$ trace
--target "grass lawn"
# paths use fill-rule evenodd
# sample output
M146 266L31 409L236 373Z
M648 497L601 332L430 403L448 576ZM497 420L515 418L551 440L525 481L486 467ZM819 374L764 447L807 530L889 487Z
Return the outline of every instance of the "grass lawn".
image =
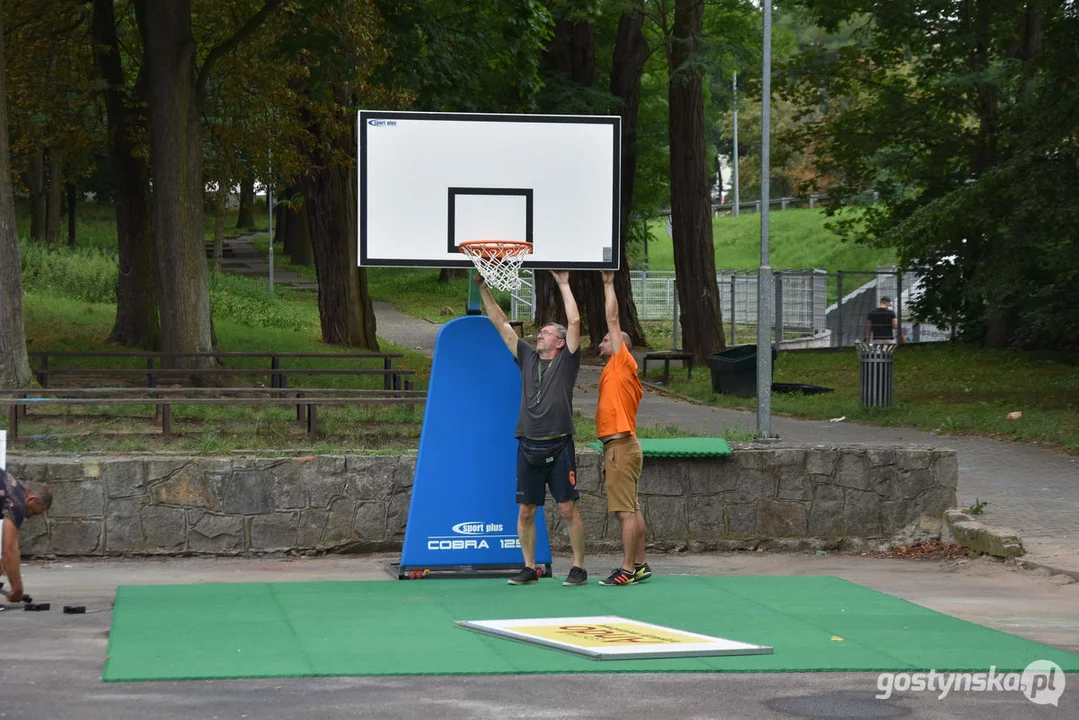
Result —
M947 343L901 346L895 356L895 408L862 408L859 397L859 362L854 347L831 352L786 352L779 355L774 370L775 383L804 383L833 388L835 392L816 395L772 393L772 407L775 414L812 419L845 418L875 425L915 427L944 434L973 434L1039 444L1079 454L1079 369L1074 360L1017 351L993 351ZM690 381L680 374L673 375L667 387L672 392L721 407L756 408L756 399L714 394L709 372L700 372ZM1013 411L1022 411L1020 420L1008 420L1006 416Z

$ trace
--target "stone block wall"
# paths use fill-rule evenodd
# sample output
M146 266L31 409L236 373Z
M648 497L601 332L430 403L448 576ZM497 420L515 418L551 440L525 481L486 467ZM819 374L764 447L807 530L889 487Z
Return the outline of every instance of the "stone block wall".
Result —
M48 482L55 497L50 513L27 520L19 536L26 555L156 555L391 550L402 547L415 465L415 456L327 456L278 459L138 456L18 458L9 456L9 470L21 479ZM768 544L831 547L854 541L889 539L930 517L936 519L956 503L957 463L954 451L934 448L850 447L736 444L731 458L647 458L639 489L650 543L662 549L734 549ZM594 549L620 547L618 520L607 512L599 454L588 449L578 452L578 484L589 545ZM553 548L569 547L563 522L551 501L545 509Z

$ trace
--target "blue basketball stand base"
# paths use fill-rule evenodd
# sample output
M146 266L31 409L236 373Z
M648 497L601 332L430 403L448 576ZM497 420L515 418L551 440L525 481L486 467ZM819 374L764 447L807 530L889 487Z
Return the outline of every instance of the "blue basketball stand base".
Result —
M524 566L517 533L516 472L517 444L514 431L520 406L520 371L498 332L485 316L467 316L450 321L440 330L436 343L401 559L395 568L399 579L442 577L510 577ZM536 514L536 564L550 577L551 553L542 508Z

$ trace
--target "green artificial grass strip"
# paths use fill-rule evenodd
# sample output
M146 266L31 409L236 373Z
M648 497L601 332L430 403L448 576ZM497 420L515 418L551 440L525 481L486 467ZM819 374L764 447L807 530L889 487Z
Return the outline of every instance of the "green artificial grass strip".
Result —
M732 452L727 440L720 438L698 437L685 437L681 438L639 438L644 457L706 457L729 456ZM603 446L601 441L596 440L588 446L601 452Z
M639 586L565 588L556 580L543 580L536 586L512 587L501 579L123 586L118 589L103 680L117 681L283 677L618 672L771 672L924 670L953 671L1022 671L1032 660L1051 659L1068 672L1079 672L1079 656L956 619L834 577L657 576ZM720 637L775 647L772 655L597 661L457 628L453 621L560 616L612 615Z

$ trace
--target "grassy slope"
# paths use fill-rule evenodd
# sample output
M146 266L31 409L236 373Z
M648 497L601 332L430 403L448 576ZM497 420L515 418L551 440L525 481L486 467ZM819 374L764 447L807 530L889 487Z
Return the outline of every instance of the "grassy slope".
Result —
M840 241L836 235L825 227L826 217L822 211L802 209L772 212L769 217L770 230L769 234L770 264L774 269L795 269L824 268L831 272L863 270L875 270L877 266L894 262L894 253L889 249L864 248ZM743 214L738 217L726 216L712 220L717 269L746 270L760 266L760 216L756 214ZM674 270L672 243L666 232L665 223L653 223L647 263L650 270Z

